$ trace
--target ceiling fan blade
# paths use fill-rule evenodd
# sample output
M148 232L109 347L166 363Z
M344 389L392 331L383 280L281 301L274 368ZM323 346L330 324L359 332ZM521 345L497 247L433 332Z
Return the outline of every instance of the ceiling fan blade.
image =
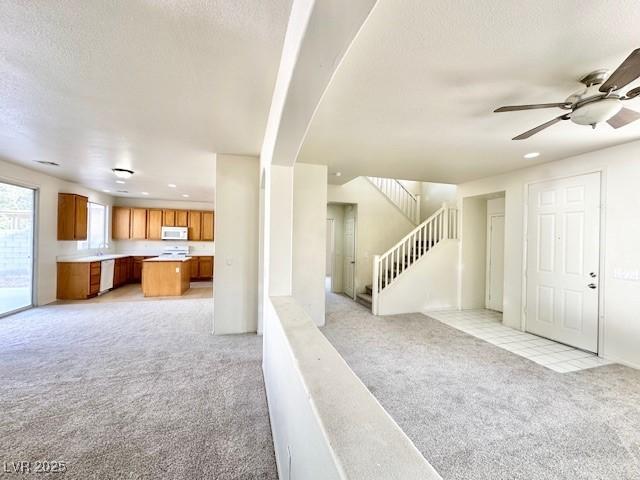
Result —
M613 128L617 129L622 127L639 119L640 119L640 113L626 107L621 109L618 113L608 120L607 121Z
M599 88L599 92L607 92L612 89L617 90L627 85L639 77L640 77L640 47L631 53L625 60L609 77Z
M627 92L624 97L623 100L635 98L636 96L640 95L640 87L637 87Z
M516 106L505 106L495 109L494 113L515 111L536 109L553 108L566 108L570 107L570 104L564 103L546 103L544 104L518 105Z
M563 120L569 119L569 115L562 115L551 120L534 128L519 135L513 138L512 140L521 140L526 139L539 132Z

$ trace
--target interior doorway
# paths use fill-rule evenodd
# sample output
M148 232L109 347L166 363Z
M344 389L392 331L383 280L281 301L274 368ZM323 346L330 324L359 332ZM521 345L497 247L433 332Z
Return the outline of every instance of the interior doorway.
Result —
M327 258L325 286L327 290L336 293L342 293L355 299L356 290L357 260L357 206L353 204L329 203L327 207L327 231L326 248Z
M36 190L29 188L0 182L0 316L7 315L33 306L34 250L35 211L35 204Z
M504 249L505 227L504 202L504 197L487 200L487 249L486 272L486 308L500 312L503 312L504 263Z
M591 352L597 352L598 345L600 235L600 207L601 185L600 173L597 172L533 184L529 186L527 208L526 331Z

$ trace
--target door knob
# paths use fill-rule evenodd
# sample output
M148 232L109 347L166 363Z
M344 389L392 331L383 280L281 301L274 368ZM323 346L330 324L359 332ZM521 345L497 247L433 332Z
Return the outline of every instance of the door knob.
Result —
M596 284L592 283L591 283L586 286L589 286L587 287L591 289L595 289L597 288Z
M595 278L596 277L596 273L594 272L590 272L589 275L591 278Z

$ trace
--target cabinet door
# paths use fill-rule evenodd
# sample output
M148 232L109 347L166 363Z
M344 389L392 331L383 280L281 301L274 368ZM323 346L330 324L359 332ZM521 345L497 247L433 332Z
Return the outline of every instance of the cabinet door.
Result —
M204 211L206 212L202 212L202 221L201 236L201 240L206 241L214 241L214 212L208 212Z
M147 210L138 208L133 208L131 211L131 234L130 239L146 239L146 232Z
M213 277L213 257L199 257L199 278L205 279L209 279Z
M58 193L58 218L57 225L58 231L57 240L74 240L75 232L75 194Z
M176 211L174 210L163 210L163 220L162 224L165 226L176 226L175 223L175 217Z
M175 213L175 226L180 227L188 227L188 212L185 210L177 210Z
M88 198L80 195L75 195L75 203L74 207L75 211L74 236L75 240L87 240L88 222Z
M201 236L202 212L198 211L188 211L188 239L197 241L201 240Z
M141 281L142 271L142 262L144 257L133 257L132 277L132 281L135 282L139 282Z
M191 280L196 280L199 276L199 257L192 257L190 261L190 276Z
M113 207L112 220L112 238L116 240L130 239L131 217L131 209L122 207Z
M163 215L163 210L149 209L147 213L147 239L154 240L161 240L161 231Z

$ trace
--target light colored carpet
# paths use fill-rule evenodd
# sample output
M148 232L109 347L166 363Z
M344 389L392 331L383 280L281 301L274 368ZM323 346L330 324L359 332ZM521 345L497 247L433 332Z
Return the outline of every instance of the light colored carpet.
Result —
M210 335L213 300L195 300L98 303L49 306L0 319L0 461L65 460L69 470L63 478L84 479L277 479L261 366L261 338L254 335L243 335L216 337Z
M375 317L365 308L342 296L328 293L327 324L322 330L356 373L444 479L500 480L504 479L605 480L640 480L640 371L617 365L611 365L570 373L558 373L419 314Z

